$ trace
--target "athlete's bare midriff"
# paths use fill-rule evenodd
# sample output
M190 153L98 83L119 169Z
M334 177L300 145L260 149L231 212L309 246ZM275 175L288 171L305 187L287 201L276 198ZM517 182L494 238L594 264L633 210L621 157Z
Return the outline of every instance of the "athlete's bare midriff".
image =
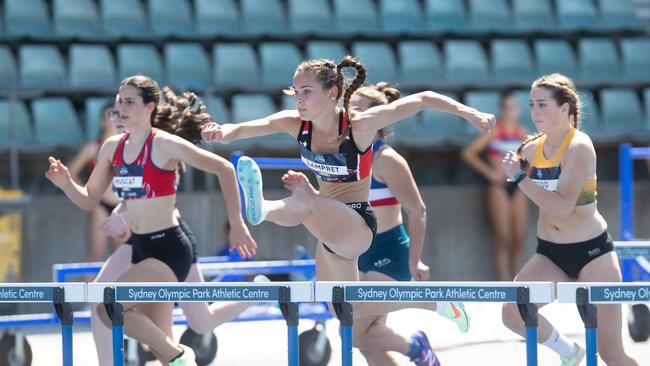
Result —
M143 234L160 231L175 226L179 224L174 212L176 195L169 195L161 197L142 199L133 199L125 200L127 211L128 221L130 224L132 232L139 234Z
M359 181L343 183L337 183L325 182L319 179L318 178L319 188L319 193L324 196L332 198L344 203L361 202L367 202L369 196L371 179L370 176Z
M577 206L569 216L561 217L554 217L540 210L537 228L537 236L542 239L555 243L575 243L584 241L595 238L607 230L607 223L597 210L596 202L582 206Z
M377 233L382 233L388 231L401 224L403 221L401 213L401 205L397 204L398 205L389 205L383 206L373 207L377 217L378 228L377 229Z

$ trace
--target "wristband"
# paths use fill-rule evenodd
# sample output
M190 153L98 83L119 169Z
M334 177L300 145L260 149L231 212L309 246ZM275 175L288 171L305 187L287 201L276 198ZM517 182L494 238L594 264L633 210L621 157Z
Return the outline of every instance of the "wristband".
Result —
M517 185L526 177L526 173L520 170L512 179L511 181L516 185Z

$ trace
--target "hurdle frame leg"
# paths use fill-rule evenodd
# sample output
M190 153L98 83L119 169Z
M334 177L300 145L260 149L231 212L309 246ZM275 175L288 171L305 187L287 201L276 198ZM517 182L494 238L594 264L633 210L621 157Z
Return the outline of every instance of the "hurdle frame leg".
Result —
M63 366L73 366L73 313L71 305L65 301L65 291L63 287L58 287L53 289L53 306L58 318L61 323L62 345L62 361Z
M336 315L340 322L340 333L342 344L341 350L342 354L342 366L352 366L352 339L353 311L352 304L348 302L345 302L345 289L341 286L334 286L332 289L332 302Z
M283 316L287 325L288 347L288 366L299 366L299 340L298 335L299 313L298 304L291 302L291 289L287 286L283 286L279 288L279 305Z
M537 366L538 362L537 347L538 310L537 305L530 302L530 291L528 287L522 286L517 289L517 305L520 315L524 322L526 333L525 339L526 339L527 366Z
M587 366L597 366L597 307L589 301L589 289L585 287L578 287L576 290L576 305L581 318L585 326L586 346L586 358Z
M123 306L119 303L116 302L115 289L112 287L106 287L104 290L104 300L103 304L112 323L113 353L113 366L124 366L124 329Z

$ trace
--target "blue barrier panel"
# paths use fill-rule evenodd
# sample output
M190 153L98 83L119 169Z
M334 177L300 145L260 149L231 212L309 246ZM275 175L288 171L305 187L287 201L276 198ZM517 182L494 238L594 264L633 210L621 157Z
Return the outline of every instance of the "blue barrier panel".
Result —
M124 358L122 346L123 342L121 311L121 303L128 302L191 302L238 301L261 302L278 302L288 325L288 366L298 366L298 336L297 332L298 318L298 309L297 302L313 302L313 282L271 282L269 283L213 283L188 284L178 283L94 283L88 284L88 302L103 302L109 311L109 316L113 322L114 361L116 366L122 366Z
M86 283L5 283L0 285L0 302L5 303L52 303L61 324L62 346L62 364L65 366L72 366L73 362L72 356L73 348L73 317L70 302L86 302Z
M352 322L350 302L433 302L437 301L517 303L521 315L525 322L526 332L527 365L537 365L537 310L536 303L551 303L554 299L554 287L552 282L412 282L408 283L400 282L350 282L316 281L315 296L316 301L332 302L338 317L341 321L342 353L342 366L352 366Z
M586 346L586 358L588 366L595 366L597 362L597 317L595 304L619 304L626 303L631 304L650 303L650 282L635 282L631 283L619 282L585 282L579 283L571 282L567 283L561 282L557 284L557 298L559 303L575 303L585 324Z

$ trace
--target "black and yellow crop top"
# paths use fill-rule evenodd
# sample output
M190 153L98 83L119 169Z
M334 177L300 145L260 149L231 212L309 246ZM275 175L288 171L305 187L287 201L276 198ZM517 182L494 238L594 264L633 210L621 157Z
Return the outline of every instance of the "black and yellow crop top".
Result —
M531 164L531 169L529 178L539 186L550 191L556 191L563 164L562 161L569 144L576 133L576 129L571 129L564 139L562 143L551 159L546 159L543 152L543 147L546 140L546 134L533 141L535 145L534 155ZM596 177L595 173L593 177L585 182L576 203L576 206L586 205L595 202L597 194L596 187Z

